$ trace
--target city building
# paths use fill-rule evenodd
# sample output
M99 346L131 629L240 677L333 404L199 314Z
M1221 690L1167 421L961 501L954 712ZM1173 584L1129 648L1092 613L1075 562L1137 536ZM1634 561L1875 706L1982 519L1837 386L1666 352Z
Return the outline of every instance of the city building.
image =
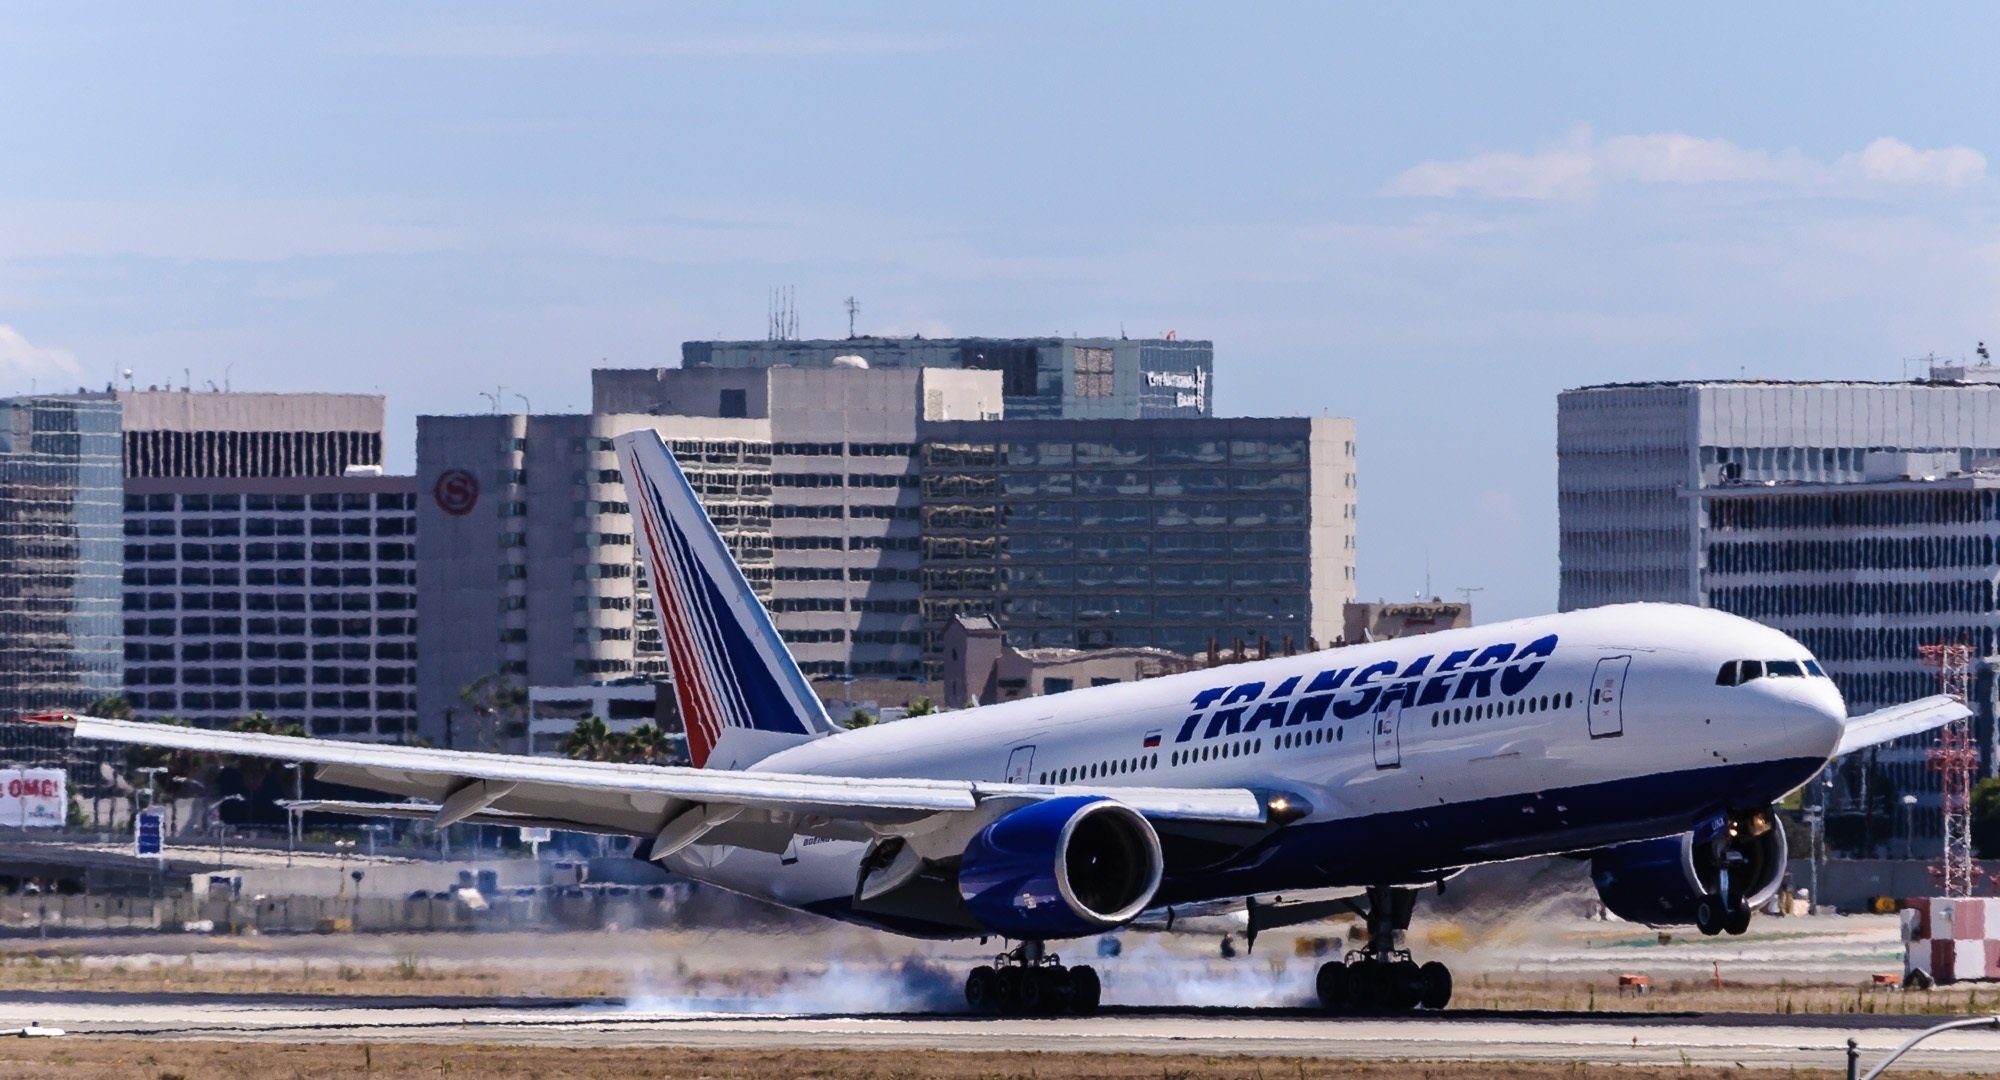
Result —
M919 583L920 503L917 445L920 424L935 421L995 419L1002 414L1001 377L995 372L911 368L867 369L845 366L824 368L600 370L593 373L593 406L599 413L712 418L739 416L767 425L770 448L768 512L771 576L768 602L776 625L808 678L917 678L923 674L923 628Z
M123 614L123 694L139 719L175 718L202 726L224 726L254 712L301 726L311 735L398 742L416 734L416 482L410 476L232 475L206 475L130 477L124 485Z
M259 393L148 389L116 392L121 407L124 474L127 478L166 478L344 476L353 467L379 466L383 460L384 398L379 395L316 393Z
M1883 477L1859 482L1720 485L1703 491L1705 534L1700 591L1708 604L1786 631L1808 648L1841 689L1851 714L1861 714L1939 692L1939 672L1920 663L1918 647L1935 643L1969 644L1976 662L1973 731L1984 774L1992 775L1996 756L1994 672L2000 627L2000 472L1961 473L1955 455L1870 454L1868 461ZM1879 749L1871 772L1854 765L1844 773L1840 795L1849 801L1894 803L1893 793L1916 793L1920 800L1912 831L1927 838L1939 835L1939 786L1924 757L1933 737L1919 737ZM1872 838L1880 843L1894 838L1891 829L1881 827ZM1872 799L1861 785L1877 783Z
M612 734L627 735L649 723L661 729L677 764L687 764L685 737L680 728L677 708L667 683L636 679L620 683L602 683L579 686L528 687L527 697L530 754L559 755L564 740L575 731L579 720L593 716L603 721Z
M1448 603L1434 597L1429 601L1384 601L1347 603L1343 609L1343 643L1358 643L1402 637L1473 625L1470 603Z
M1148 647L1195 655L1238 638L1284 651L1330 644L1342 631L1342 605L1353 599L1355 507L1354 424L1337 418L928 422L922 425L922 593L929 660L938 661L943 627L956 617L991 616L1017 649Z
M872 368L989 370L1002 374L1006 416L1013 418L1183 418L1212 416L1213 343L1208 341L1181 340L1171 334L1153 339L1051 337L991 338L856 337L818 340L693 341L682 344L683 369L827 368L860 362Z
M84 710L98 699L119 693L122 644L120 610L120 405L113 395L81 394L0 398L0 575L0 715L15 716L62 710Z
M1867 480L1870 454L1905 452L1942 453L1963 469L2000 455L2000 368L1939 366L1929 381L1900 383L1731 381L1639 383L1587 387L1563 392L1558 399L1558 476L1560 551L1560 607L1565 610L1636 600L1700 603L1701 559L1705 544L1704 500L1688 496L1724 485L1806 482L1836 484Z
M957 708L1133 681L1193 669L1194 659L1168 650L1146 647L1121 647L1087 650L1055 648L1017 649L1007 644L1005 631L988 616L961 616L952 618L942 629L942 685L946 706Z

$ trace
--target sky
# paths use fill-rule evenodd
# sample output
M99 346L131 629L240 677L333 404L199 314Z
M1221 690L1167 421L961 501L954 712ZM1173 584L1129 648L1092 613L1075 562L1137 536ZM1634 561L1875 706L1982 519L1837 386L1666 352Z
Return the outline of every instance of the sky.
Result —
M416 415L512 410L585 411L591 367L675 365L684 339L763 337L769 289L794 287L803 336L842 336L852 295L863 334L1177 334L1216 342L1215 409L1226 415L1346 415L1358 422L1361 596L1470 595L1481 621L1552 610L1557 594L1554 402L1565 387L1675 378L1900 378L1922 356L1963 357L2000 328L1999 9L1990 5L1694 4L657 4L0 4L0 393L137 383L387 394L391 469L411 469Z

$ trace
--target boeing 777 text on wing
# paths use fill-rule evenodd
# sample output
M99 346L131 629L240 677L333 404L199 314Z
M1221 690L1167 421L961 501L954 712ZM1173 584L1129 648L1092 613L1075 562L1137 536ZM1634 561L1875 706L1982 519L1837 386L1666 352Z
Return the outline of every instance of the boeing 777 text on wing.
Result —
M656 431L615 439L652 587L693 768L625 765L204 730L75 716L42 718L72 726L77 737L310 762L322 778L411 800L309 806L360 814L590 831L638 837L637 853L685 876L773 903L911 936L1001 938L1015 945L965 981L972 1007L1007 1013L1091 1012L1099 1001L1095 972L1061 964L1048 943L1199 915L1239 914L1251 934L1351 910L1365 918L1366 943L1319 969L1318 992L1329 1010L1444 1007L1452 994L1449 970L1400 947L1418 893L1476 864L1553 854L1584 857L1604 905L1624 919L1739 934L1782 882L1788 852L1772 806L1842 753L1932 729L1968 714L1958 701L1938 696L1854 719L1811 653L1787 635L1726 613L1677 605L1628 604L1460 629L966 709L846 732L831 722Z

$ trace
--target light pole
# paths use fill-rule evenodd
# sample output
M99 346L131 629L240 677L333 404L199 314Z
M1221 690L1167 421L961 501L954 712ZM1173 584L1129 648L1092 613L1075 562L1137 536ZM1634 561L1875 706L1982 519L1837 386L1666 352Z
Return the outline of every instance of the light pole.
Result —
M1904 794L1900 800L1903 812L1903 827L1905 843L1905 860L1913 859L1913 833L1912 829L1914 810L1919 798L1912 794Z
M223 870L224 864L224 841L225 835L224 824L219 815L220 806L232 802L244 801L244 796L240 794L230 794L208 804L209 814L216 830L217 848L217 871Z
M292 806L287 807L288 824L287 841L287 866L292 866L294 850L299 840L297 804L303 801L302 794L303 771L300 762L287 762L283 766L293 773L295 782L295 795Z

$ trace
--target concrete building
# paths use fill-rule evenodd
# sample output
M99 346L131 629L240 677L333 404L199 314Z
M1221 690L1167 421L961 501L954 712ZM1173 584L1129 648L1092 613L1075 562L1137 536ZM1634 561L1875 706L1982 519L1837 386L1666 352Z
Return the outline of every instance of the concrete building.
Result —
M1194 668L1196 662L1188 656L1157 648L1131 647L1086 650L1051 648L1021 650L1007 644L1005 631L989 616L959 616L947 623L942 632L942 684L945 706L957 708L975 704L989 704L1083 688L1130 682Z
M685 737L679 725L678 712L669 684L637 679L622 683L528 688L529 752L541 755L560 754L562 741L575 730L578 721L590 715L600 718L612 733L625 735L650 722L666 734L677 764L687 764Z
M1977 661L1973 729L1987 776L1996 764L1994 671L2000 635L2000 473L1960 474L1955 463L1895 454L1893 459L1921 470L1902 477L1855 483L1726 484L1705 491L1701 591L1708 604L1786 631L1806 646L1840 687L1852 714L1867 712L1938 692L1939 674L1919 662L1918 646L1943 642L1969 644ZM1875 752L1876 791L1864 795L1862 769L1853 765L1842 777L1841 800L1883 801L1883 785L1921 798L1913 829L1918 836L1939 836L1938 785L1923 752L1935 739L1920 736ZM1894 839L1886 821L1872 836L1877 843Z
M341 476L354 466L379 466L383 459L384 397L358 394L199 392L151 389L116 392L122 408L124 475L129 478L163 478Z
M98 698L119 693L122 640L120 609L120 405L112 395L76 395L0 398L0 572L0 715L13 716L60 710L83 710Z
M1358 643L1403 637L1472 625L1471 606L1467 603L1449 603L1434 597L1431 601L1357 602L1344 605L1342 643Z
M491 414L419 417L417 539L420 671L417 692L421 732L438 745L522 750L529 742L527 687L573 687L663 676L666 668L634 538L630 510L610 439L628 431L654 426L664 434L756 592L768 596L771 580L771 447L768 421L681 416Z
M254 711L305 728L310 735L399 742L415 733L416 611L415 480L406 476L219 476L205 469L205 477L131 477L124 485L124 694L138 718L174 717L203 726L223 726Z
M954 617L991 616L1017 648L1155 647L1192 655L1237 637L1303 648L1332 642L1341 632L1342 605L1354 597L1354 422L1332 418L1179 420L930 422L923 425L922 592L930 658L940 656L942 630Z
M606 370L593 372L593 406L600 413L706 418L741 417L766 426L771 447L768 506L772 576L769 604L776 624L808 677L912 678L922 675L923 626L919 600L920 501L917 443L921 423L998 418L1002 410L1000 374L984 370L779 368Z
M1208 341L1180 340L1172 336L1151 339L1034 337L1024 338L908 338L852 337L843 339L686 342L682 348L684 369L829 368L858 358L872 368L987 370L1002 375L1006 415L1011 418L1183 418L1212 416L1213 343Z
M1560 606L1565 610L1639 599L1699 603L1706 504L1688 496L1725 485L1807 482L1840 484L1868 480L1871 455L1909 452L1944 455L1962 469L2000 455L2000 368L1937 368L1927 382L1885 383L1679 382L1597 386L1565 391L1558 400L1558 479L1560 527Z

